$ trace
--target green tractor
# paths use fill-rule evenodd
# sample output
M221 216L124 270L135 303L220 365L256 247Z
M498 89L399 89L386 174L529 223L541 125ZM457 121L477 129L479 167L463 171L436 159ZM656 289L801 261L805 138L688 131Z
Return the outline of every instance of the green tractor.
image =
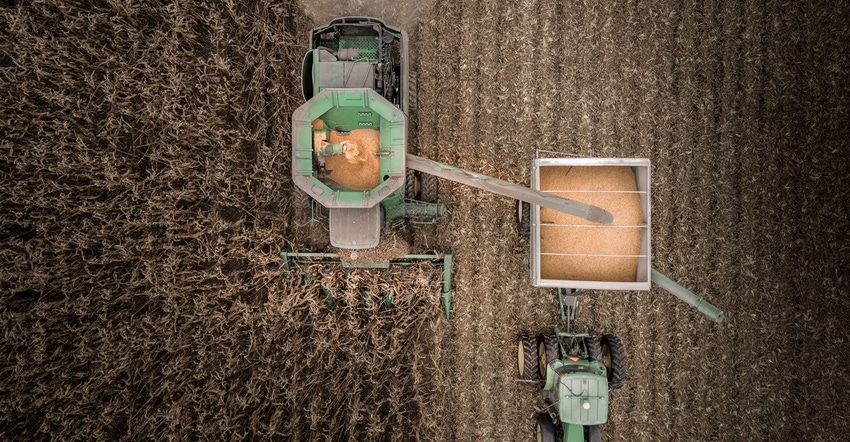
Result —
M584 333L572 333L555 331L537 337L527 332L521 334L517 342L519 382L542 387L541 394L545 409L536 414L536 440L544 442L565 441L601 441L601 434L599 426L607 422L610 397L610 391L621 388L626 381L626 358L624 344L615 334L605 334L599 337Z

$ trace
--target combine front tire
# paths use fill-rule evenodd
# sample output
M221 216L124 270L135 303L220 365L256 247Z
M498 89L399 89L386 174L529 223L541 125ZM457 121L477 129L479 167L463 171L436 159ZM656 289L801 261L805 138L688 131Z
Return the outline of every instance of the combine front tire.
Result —
M415 170L407 168L405 172L405 198L413 200L417 200L419 197L419 186L417 174Z
M517 344L518 379L522 381L534 382L539 380L537 341L533 334L525 332L520 335Z
M626 378L626 370L627 366L624 346L622 342L616 335L610 334L602 335L601 343L602 351L602 359L607 370L609 389L614 390L621 388Z
M542 335L538 343L539 370L541 378L545 380L546 376L546 370L549 363L559 358L559 346L557 336L553 333L548 333L543 335Z
M308 222L312 219L312 198L305 192L296 186L294 187L293 202L293 207L294 217L297 223L302 225Z
M554 426L550 416L546 413L537 413L536 438L537 442L555 442L556 435Z

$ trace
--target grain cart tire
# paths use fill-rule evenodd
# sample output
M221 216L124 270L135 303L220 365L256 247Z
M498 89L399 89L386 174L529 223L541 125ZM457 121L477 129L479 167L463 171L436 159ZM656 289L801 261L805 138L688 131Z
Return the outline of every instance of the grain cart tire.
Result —
M601 433L601 428L597 425L588 426L584 427L585 436L585 440L589 442L602 442Z
M518 379L525 381L535 381L539 380L539 376L537 346L537 339L530 332L523 332L518 339L517 346Z
M428 203L438 203L438 178L434 175L423 173L420 174L421 200Z
M539 369L541 379L545 379L547 366L551 362L559 358L559 346L557 336L553 333L546 333L548 334L543 334L538 342L538 347Z
M604 365L601 343L599 337L589 337L585 339L585 346L586 344L589 359L593 361L598 361Z
M417 174L415 170L407 168L405 172L405 198L415 200L417 200L419 195L419 184Z
M411 115L415 113L418 109L418 78L416 72L410 72L408 80L408 114Z
M555 442L556 433L555 432L555 428L550 416L546 413L537 413L536 418L536 441L541 442Z
M531 207L530 203L518 200L516 205L517 209L517 227L518 233L522 236L526 237L530 236L530 230L531 226L530 215Z
M626 378L626 370L627 366L624 346L622 342L616 335L608 334L602 336L601 343L603 357L602 358L607 370L609 389L614 390L621 388Z

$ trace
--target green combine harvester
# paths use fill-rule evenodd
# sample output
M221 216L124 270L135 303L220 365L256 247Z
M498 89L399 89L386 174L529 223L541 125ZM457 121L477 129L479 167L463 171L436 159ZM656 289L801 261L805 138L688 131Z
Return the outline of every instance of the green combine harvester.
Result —
M297 263L323 263L347 266L381 268L410 265L416 261L427 260L443 269L443 300L446 317L450 315L451 291L451 250L430 254L406 255L390 261L360 263L351 258L360 250L378 247L381 237L408 220L419 223L433 223L444 214L445 208L438 200L438 177L455 181L537 205L572 214L593 222L610 223L613 219L610 213L598 208L413 155L407 151L407 132L408 114L416 105L415 85L409 72L407 36L404 31L387 25L381 20L363 17L344 17L311 31L308 51L302 64L302 93L306 102L292 114L292 178L295 188L296 219L302 222L327 221L330 234L330 242L333 247L350 250L350 256L324 252L286 250L280 253L287 269Z

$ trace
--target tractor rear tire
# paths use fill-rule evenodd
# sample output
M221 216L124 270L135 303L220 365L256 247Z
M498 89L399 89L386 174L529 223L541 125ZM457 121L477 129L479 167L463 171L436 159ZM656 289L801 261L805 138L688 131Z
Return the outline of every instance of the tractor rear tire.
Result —
M555 442L556 434L554 425L548 413L537 413L536 418L537 423L536 428L536 440L539 442Z
M546 373L548 364L559 358L559 345L557 336L553 333L548 333L542 335L538 343L539 370L542 381L546 379Z
M530 203L519 200L517 200L517 230L520 235L525 237L529 237L531 232L531 224L530 215L531 207Z
M589 337L585 339L585 344L587 348L588 358L592 361L597 361L604 364L603 357L602 349L599 337Z
M518 353L517 352L518 374L518 379L525 381L538 381L539 379L537 340L530 332L523 332L520 336L517 343Z
M601 429L597 424L592 426L588 426L584 427L585 433L585 440L589 442L602 442L601 433Z
M616 335L610 334L604 334L601 339L601 343L603 358L602 358L607 370L608 381L610 390L615 390L621 388L626 378L626 374L627 364L624 346L622 342Z
M428 203L438 203L438 179L436 176L425 173L420 173L421 200Z

